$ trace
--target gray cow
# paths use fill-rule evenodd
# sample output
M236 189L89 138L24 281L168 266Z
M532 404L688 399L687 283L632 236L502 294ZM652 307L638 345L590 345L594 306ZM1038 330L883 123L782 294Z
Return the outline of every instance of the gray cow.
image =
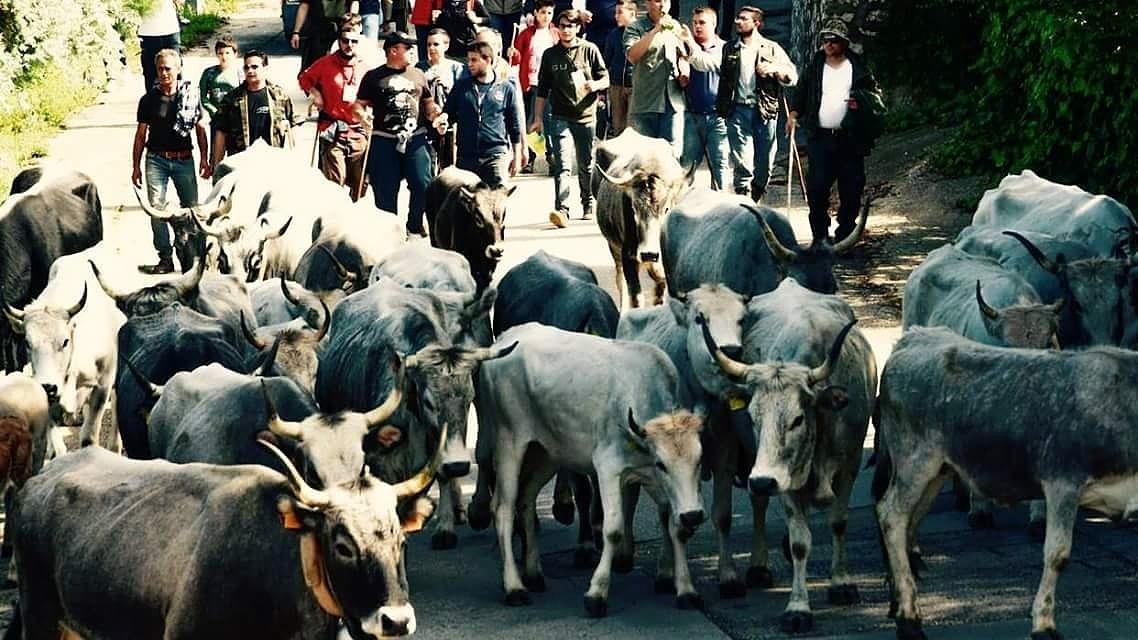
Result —
M589 617L606 616L613 559L625 533L620 486L629 482L642 483L659 505L671 552L662 558L658 579L673 578L678 608L698 607L702 600L693 587L687 564L686 542L705 518L699 491L702 419L678 407L676 370L662 351L653 345L612 340L531 323L506 331L499 344L519 344L513 354L482 365L476 404L480 428L477 452L480 470L493 466L495 521L503 564L503 584L508 605L529 604L528 591L545 591L536 534L535 500L539 491L560 467L580 473L596 473L604 516L604 548L584 601ZM519 574L512 547L515 507L524 532L525 573ZM481 492L473 498L486 506L491 498Z
M726 375L736 382L738 396L745 398L758 444L757 455L747 481L753 505L761 515L755 514L754 546L748 578L755 586L772 586L767 562L765 539L765 499L780 493L787 516L790 555L794 573L789 601L780 621L784 632L806 632L814 626L805 576L812 538L807 518L809 508L828 508L833 547L828 598L832 604L853 604L860 596L848 571L845 542L848 504L860 461L876 389L876 362L866 337L852 327L856 321L849 306L837 297L815 293L788 279L773 292L753 298L749 304L743 347L743 362L730 358L715 345L710 332L705 333L709 349Z
M432 509L429 500L417 497L432 483L433 463L405 482L390 486L363 469L347 482L319 489L309 486L285 455L268 444L286 471L285 475L259 465L224 466L129 460L93 446L55 461L20 492L15 507L14 548L19 567L20 602L13 628L28 638L172 638L333 640L341 618L353 637L386 637L412 634L417 625L408 590L403 550L406 534L420 529Z
M310 396L314 396L320 346L331 324L332 314L324 302L320 300L323 322L319 329L314 331L297 325L302 324L297 320L273 327L262 327L255 332L241 315L241 326L244 337L251 347L257 350L257 355L249 361L251 371L259 367L264 370L263 375L280 375L287 376L299 385L302 390Z
M1073 531L1079 507L1091 508L1111 516L1138 517L1138 445L1132 425L1138 424L1138 405L1133 400L1138 371L1138 354L1116 348L1098 347L1080 351L1029 350L994 347L970 341L942 328L913 328L900 338L884 368L875 421L879 437L877 466L872 488L893 586L890 613L896 615L898 639L924 639L915 583L907 550L912 530L917 528L944 480L954 471L973 491L1005 504L1044 497L1047 511L1043 575L1032 608L1032 639L1060 639L1054 618L1056 582L1070 555Z

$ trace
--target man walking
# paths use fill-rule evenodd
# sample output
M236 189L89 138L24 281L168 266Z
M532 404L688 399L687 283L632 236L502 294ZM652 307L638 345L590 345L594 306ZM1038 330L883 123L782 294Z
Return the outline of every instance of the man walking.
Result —
M132 184L137 188L143 184L142 155L146 151L145 178L148 200L157 209L165 209L168 183L173 181L181 207L195 206L198 200L197 183L193 161L193 144L189 135L194 134L200 153L199 171L202 177L207 179L213 174L209 163L206 131L202 123L198 92L187 82L180 81L181 56L173 49L162 49L155 57L157 82L139 101L137 112L137 126L132 149ZM165 274L174 271L169 228L164 221L151 219L153 243L158 255L157 264L139 266L139 270L146 274ZM193 257L191 247L177 247L182 270L188 270Z
M469 75L458 80L444 107L444 117L438 119L435 125L440 134L446 132L449 121L457 124L457 167L474 172L491 187L504 186L508 176L515 176L524 162L522 134L516 115L520 96L508 78L499 77L492 67L496 56L491 44L475 41L467 50Z
M595 206L591 185L591 176L595 161L595 118L598 92L605 91L609 85L608 74L599 48L578 36L582 24L579 10L569 8L558 15L559 42L544 53L538 77L538 93L533 113L542 114L548 100L551 106L546 135L549 141L555 190L555 208L549 219L558 228L566 227L569 216L569 169L567 165L567 138L573 137L583 219L592 218ZM530 131L542 131L543 125L540 117L530 127Z
M371 148L366 169L373 189L376 208L396 213L398 191L403 180L407 180L410 198L405 227L409 234L425 237L427 233L423 226L425 190L432 176L432 158L426 128L437 120L441 111L434 101L422 71L411 66L411 49L417 42L413 36L397 31L386 37L384 44L386 60L383 65L367 72L362 80L357 99L352 108L358 119L366 122L365 109L373 109Z
M685 88L687 103L684 125L684 148L681 163L687 171L699 166L706 157L711 176L711 188L720 191L724 186L728 151L727 146L727 131L724 119L717 114L716 106L720 76L717 67L699 71L693 57L692 69ZM686 28L681 32L686 45L693 48L698 47L702 54L715 58L720 58L724 43L716 34L717 21L715 11L708 7L698 7L693 11L690 34L695 38L689 38Z
M319 110L318 135L320 150L319 168L327 179L341 186L347 184L351 200L357 201L363 194L363 165L367 136L364 126L352 111L351 106L357 96L361 82L367 70L356 51L363 35L360 17L348 13L339 20L338 51L318 59L307 69L302 71L298 78L300 86L310 97Z
M144 91L149 91L153 88L157 78L156 67L156 57L159 52L166 49L178 51L180 47L180 28L179 13L182 3L178 0L155 0L150 9L142 18L138 30L140 45L140 58L144 79Z
M616 137L626 128L628 116L628 107L631 95L633 67L627 60L623 43L626 29L636 18L637 8L636 0L620 0L614 10L614 15L616 27L609 32L603 45L602 52L610 78L610 84L607 95L610 124L608 137Z
M848 33L844 21L834 19L827 22L821 33L822 47L806 68L801 86L792 104L787 127L791 136L795 125L801 125L806 131L810 162L807 174L807 192L809 200L809 220L815 241L827 239L830 222L828 212L831 188L837 180L839 193L838 224L833 240L838 243L854 230L860 201L866 182L864 161L882 130L885 109L879 87L871 71L858 55L849 51Z
M679 24L668 15L671 0L646 0L647 14L636 20L626 28L624 38L627 60L634 65L628 120L628 125L643 135L665 139L672 144L674 154L678 159L682 154L683 134L684 94L677 80L688 73L686 61L683 57L679 33Z
M243 151L260 139L275 147L292 146L291 128L293 117L293 107L290 99L283 88L266 80L268 57L263 51L252 49L244 54L244 69L245 78L242 84L225 96L215 118L216 125L214 134L212 166L216 167L226 155L232 155Z

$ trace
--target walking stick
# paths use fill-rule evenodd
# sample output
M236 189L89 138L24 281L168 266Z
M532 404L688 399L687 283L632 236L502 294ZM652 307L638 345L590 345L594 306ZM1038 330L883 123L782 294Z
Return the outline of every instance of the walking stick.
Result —
M787 211L788 217L790 208L789 201L792 175L795 162L797 162L800 181L804 202L809 203L802 163L795 140L795 135L796 127L791 127L788 134L790 151L788 155L788 173L787 182L788 200ZM782 100L788 123L790 114L788 102L784 94Z
M356 186L355 197L353 201L363 197L365 177L367 173L367 164L370 151L372 136L372 130L364 123L364 132L366 136L365 148L364 152L357 185Z

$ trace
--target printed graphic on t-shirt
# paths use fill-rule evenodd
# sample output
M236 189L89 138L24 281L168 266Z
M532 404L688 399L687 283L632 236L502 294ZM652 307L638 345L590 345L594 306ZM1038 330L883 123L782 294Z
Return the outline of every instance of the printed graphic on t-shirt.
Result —
M383 117L379 128L384 131L395 134L405 131L414 131L418 120L419 96L419 86L402 74L389 76L381 82L380 89Z

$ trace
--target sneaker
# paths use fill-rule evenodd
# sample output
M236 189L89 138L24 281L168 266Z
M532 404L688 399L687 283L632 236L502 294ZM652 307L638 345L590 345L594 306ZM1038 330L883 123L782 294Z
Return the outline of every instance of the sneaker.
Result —
M425 229L421 228L415 229L408 227L406 230L409 237L413 238L416 237L420 237L424 238L428 237L428 233Z
M160 275L172 273L174 268L172 257L160 257L156 264L148 265L139 265L138 270L142 273L148 275Z
M521 173L527 175L531 175L534 173L533 164L528 164L521 169Z
M567 211L556 210L550 213L549 218L550 222L557 228L565 228L569 219Z
M592 220L595 215L595 205L590 205L583 208L582 220Z

